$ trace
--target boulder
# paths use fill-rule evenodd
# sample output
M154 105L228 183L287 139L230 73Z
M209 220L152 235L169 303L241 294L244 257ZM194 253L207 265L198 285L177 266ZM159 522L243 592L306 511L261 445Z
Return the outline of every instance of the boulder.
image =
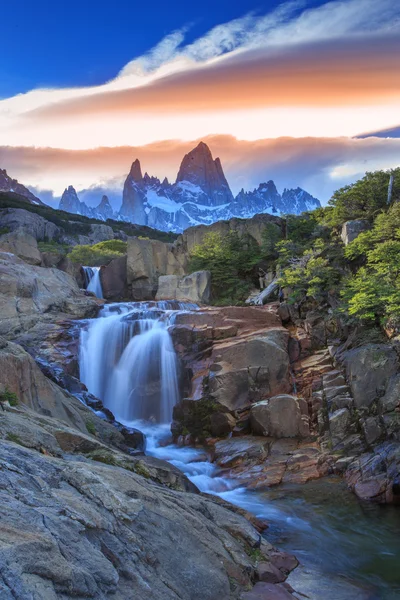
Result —
M53 222L49 221L37 214L24 209L12 208L8 208L0 210L0 229L6 227L12 232L21 228L27 233L33 237L38 241L51 240L58 239L61 232L60 228L56 226Z
M392 346L383 344L368 344L347 352L344 354L344 364L346 369L347 379L350 386L354 402L357 408L368 407L377 399L385 394L387 384L390 378L398 372L399 364L397 354L395 350Z
M249 404L251 400L274 395L291 391L289 371L289 358L287 350L288 338L288 332L282 328L272 328L261 333L245 339L235 338L218 344L214 351L214 362L210 365L209 384L209 390L215 400L229 410L235 410Z
M242 590L250 590L256 562L251 556L252 549L260 545L260 534L246 518L218 499L173 489L160 481L155 484L150 477L151 467L144 464L137 468L130 457L126 457L127 464L119 466L121 455L92 453L93 459L70 455L67 461L60 457L51 457L9 440L0 440L0 462L4 466L0 491L1 515L1 534L0 563L7 576L0 583L0 595L8 599L12 585L12 596L20 598L36 597L49 599L98 598L157 600L208 600L238 598ZM263 561L268 561L268 552L275 550L264 541L258 553ZM232 583L237 591L232 594Z
M109 226L104 224L91 224L91 232L89 235L90 241L93 245L100 242L114 239L114 233L113 229Z
M370 229L370 223L366 220L360 219L358 220L353 220L345 222L342 227L341 237L343 242L346 246L358 237L360 233L369 229Z
M278 395L255 404L251 407L250 416L250 422L253 433L276 438L285 438L306 437L310 435L308 417L302 414L299 399L293 396L287 395Z
M40 265L42 261L41 254L38 248L37 242L35 238L21 228L12 232L0 236L0 251L7 252L15 255L22 259L25 262L32 265Z
M15 256L0 251L0 335L11 337L18 335L34 326L39 320L53 322L55 318L67 317L84 318L93 316L97 313L98 305L95 300L84 295L72 277L56 268L46 268L28 265Z
M100 276L104 298L113 301L120 301L128 297L127 282L127 256L123 256L112 260L108 265L101 268L100 272Z
M168 244L157 240L134 238L128 238L127 261L127 283L131 290L131 297L135 300L153 300L156 294L158 283L158 278L163 275L175 275L182 277L185 273L187 258L183 253L172 244Z
M169 300L186 301L201 304L207 304L210 302L211 288L211 275L209 271L198 271L182 278L172 275L160 276L158 282L158 288L156 296L156 300Z

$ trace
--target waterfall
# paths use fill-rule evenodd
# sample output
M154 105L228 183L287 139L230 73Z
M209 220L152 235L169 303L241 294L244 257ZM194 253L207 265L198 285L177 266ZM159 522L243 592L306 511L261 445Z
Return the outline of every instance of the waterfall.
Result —
M197 310L197 305L173 302L110 304L103 308L98 318L90 321L87 327L82 329L80 343L80 378L90 392L102 400L105 406L110 409L119 421L126 423L138 420L144 420L159 423L167 423L171 421L173 407L179 399L178 363L168 329L177 311Z
M103 298L102 286L100 276L100 267L95 267L83 266L82 269L83 269L86 288L89 291L93 292L97 298Z

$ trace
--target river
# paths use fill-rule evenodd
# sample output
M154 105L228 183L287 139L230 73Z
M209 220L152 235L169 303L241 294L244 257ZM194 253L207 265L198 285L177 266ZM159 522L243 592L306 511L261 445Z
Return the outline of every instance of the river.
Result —
M92 393L101 398L118 420L131 427L141 429L147 436L147 454L166 460L183 471L202 492L217 495L267 521L269 526L265 534L269 542L297 556L300 566L292 572L287 582L311 600L400 600L400 510L393 507L360 504L340 479L332 477L298 486L281 486L264 493L248 491L221 472L208 459L207 453L201 448L179 447L171 443L170 426L173 405L179 400L178 367L168 329L178 311L196 311L195 305L163 303L131 303L107 305L101 312L99 318L88 322L82 331L80 358L81 379Z

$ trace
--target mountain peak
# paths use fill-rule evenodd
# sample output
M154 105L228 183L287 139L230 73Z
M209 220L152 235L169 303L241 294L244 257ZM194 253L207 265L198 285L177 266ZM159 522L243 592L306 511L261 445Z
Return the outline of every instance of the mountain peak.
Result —
M140 162L138 158L132 163L129 175L132 179L133 181L138 182L142 181L143 177L142 175Z
M177 177L176 183L186 181L200 188L212 201L209 203L216 206L229 203L233 198L232 194L223 171L220 159L218 157L214 162L210 149L204 142L200 142L195 148L185 155L180 167Z

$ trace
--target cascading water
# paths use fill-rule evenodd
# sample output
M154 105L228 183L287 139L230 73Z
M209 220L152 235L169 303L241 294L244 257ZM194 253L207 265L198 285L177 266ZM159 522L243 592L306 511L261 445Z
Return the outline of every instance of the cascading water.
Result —
M230 479L213 464L209 462L206 452L198 448L180 447L170 444L170 423L173 405L179 398L178 365L168 330L178 310L196 310L196 305L160 302L116 304L104 307L98 319L93 320L81 331L80 362L81 379L92 393L103 400L119 421L142 430L147 436L147 454L166 460L183 471L201 491L216 495L253 513L269 522L269 539L298 557L302 563L287 580L300 592L312 600L393 600L400 598L400 582L396 567L398 556L398 515L391 511L380 512L378 507L369 507L369 514L360 506L352 495L338 483L322 482L261 493L256 493L241 487L240 482Z
M103 298L103 294L100 276L100 267L94 267L82 266L82 270L83 268L86 289L94 293L97 298Z
M194 310L197 306L184 303L157 302L159 303L141 303L111 304L103 308L98 319L90 321L87 329L82 330L80 346L80 376L90 392L102 400L105 406L110 409L119 421L126 423L138 420L151 421L157 423L169 423L172 418L172 410L179 398L178 363L168 329L174 314L172 310Z

